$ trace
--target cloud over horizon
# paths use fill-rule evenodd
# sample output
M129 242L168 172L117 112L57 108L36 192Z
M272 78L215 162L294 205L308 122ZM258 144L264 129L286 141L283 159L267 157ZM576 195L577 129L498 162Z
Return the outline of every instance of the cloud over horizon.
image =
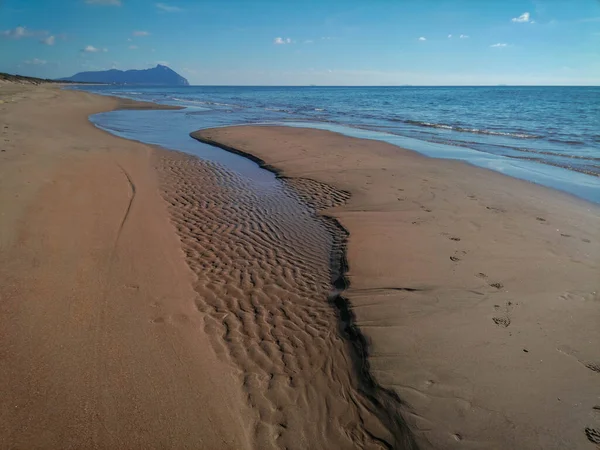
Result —
M135 31L131 34L134 36L141 37L145 36L149 36L150 34L149 32L145 31Z
M293 42L290 38L286 38L276 37L273 42L275 43L273 44L280 45L290 44Z
M88 53L109 52L107 48L97 48L91 45L88 45L80 51Z
M25 27L21 26L17 26L16 28L12 29L5 30L0 32L0 36L10 39L15 39L17 40L22 38L35 37L43 36L48 34L48 31L42 30L30 30Z
M107 5L114 6L120 6L122 5L121 0L85 0L85 3L88 4Z
M518 17L514 18L511 19L512 22L517 23L529 23L529 22L533 23L530 19L530 13L528 12L524 12L523 14Z
M35 58L31 60L27 60L23 61L24 64L31 65L44 65L48 62L46 60L42 60L37 58Z
M51 35L52 36L48 36L48 37L41 40L40 43L51 46L55 44L55 36Z
M179 12L183 11L182 9L176 6L168 5L164 3L156 3L155 6L160 10L167 12Z
M508 44L504 43L498 43L490 45L490 47L495 48L502 48L507 47Z

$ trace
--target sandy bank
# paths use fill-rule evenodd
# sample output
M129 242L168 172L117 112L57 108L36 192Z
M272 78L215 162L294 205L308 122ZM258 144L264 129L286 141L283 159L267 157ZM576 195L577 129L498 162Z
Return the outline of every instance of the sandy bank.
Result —
M369 340L371 372L382 386L392 389L409 405L404 414L423 448L508 448L535 449L590 448L598 438L600 391L600 276L600 208L558 192L462 163L429 159L385 143L355 139L324 131L281 127L228 127L192 133L197 139L251 154L290 177L316 180L352 194L349 203L328 210L350 233L348 249L350 289L345 293L352 303L358 325Z
M0 87L0 356L0 448L247 448L247 403L237 382L238 373L217 358L201 325L195 303L194 276L188 267L159 189L153 165L153 149L108 135L88 123L87 115L120 107L115 99L43 86L35 87L4 85Z

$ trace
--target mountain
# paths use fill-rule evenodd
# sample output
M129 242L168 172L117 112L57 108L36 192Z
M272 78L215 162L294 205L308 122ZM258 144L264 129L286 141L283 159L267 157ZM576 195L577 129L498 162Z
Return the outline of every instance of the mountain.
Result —
M89 82L115 84L158 85L189 85L187 80L168 67L158 64L156 67L142 70L131 70L123 71L115 69L104 71L98 71L80 72L70 77L62 78L59 81L85 82Z

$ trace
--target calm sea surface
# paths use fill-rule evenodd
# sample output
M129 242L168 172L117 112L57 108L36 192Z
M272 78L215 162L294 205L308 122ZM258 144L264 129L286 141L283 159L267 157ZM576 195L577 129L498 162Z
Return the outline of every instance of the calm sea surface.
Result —
M93 92L188 107L180 111L121 111L99 114L91 118L97 125L126 137L194 153L188 133L197 129L234 124L273 123L329 129L349 135L387 141L435 157L458 159L569 192L600 204L600 87L210 87L198 86L167 88L163 87L93 86L82 88ZM173 133L181 133L184 137L175 137Z

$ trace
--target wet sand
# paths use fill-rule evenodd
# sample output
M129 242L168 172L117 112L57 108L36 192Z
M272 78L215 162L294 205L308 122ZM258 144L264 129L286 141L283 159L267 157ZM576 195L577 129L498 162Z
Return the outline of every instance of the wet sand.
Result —
M368 365L375 381L405 402L399 409L421 448L509 448L532 449L592 448L600 442L600 355L598 343L600 339L600 208L567 195L459 162L430 159L385 143L351 138L330 132L300 128L243 126L204 130L191 134L195 138L250 157L285 176L292 185L305 185L299 194L309 200L331 189L351 195L345 204L332 203L323 213L338 220L349 233L347 249L350 287L343 294L351 303L358 327L369 343Z

